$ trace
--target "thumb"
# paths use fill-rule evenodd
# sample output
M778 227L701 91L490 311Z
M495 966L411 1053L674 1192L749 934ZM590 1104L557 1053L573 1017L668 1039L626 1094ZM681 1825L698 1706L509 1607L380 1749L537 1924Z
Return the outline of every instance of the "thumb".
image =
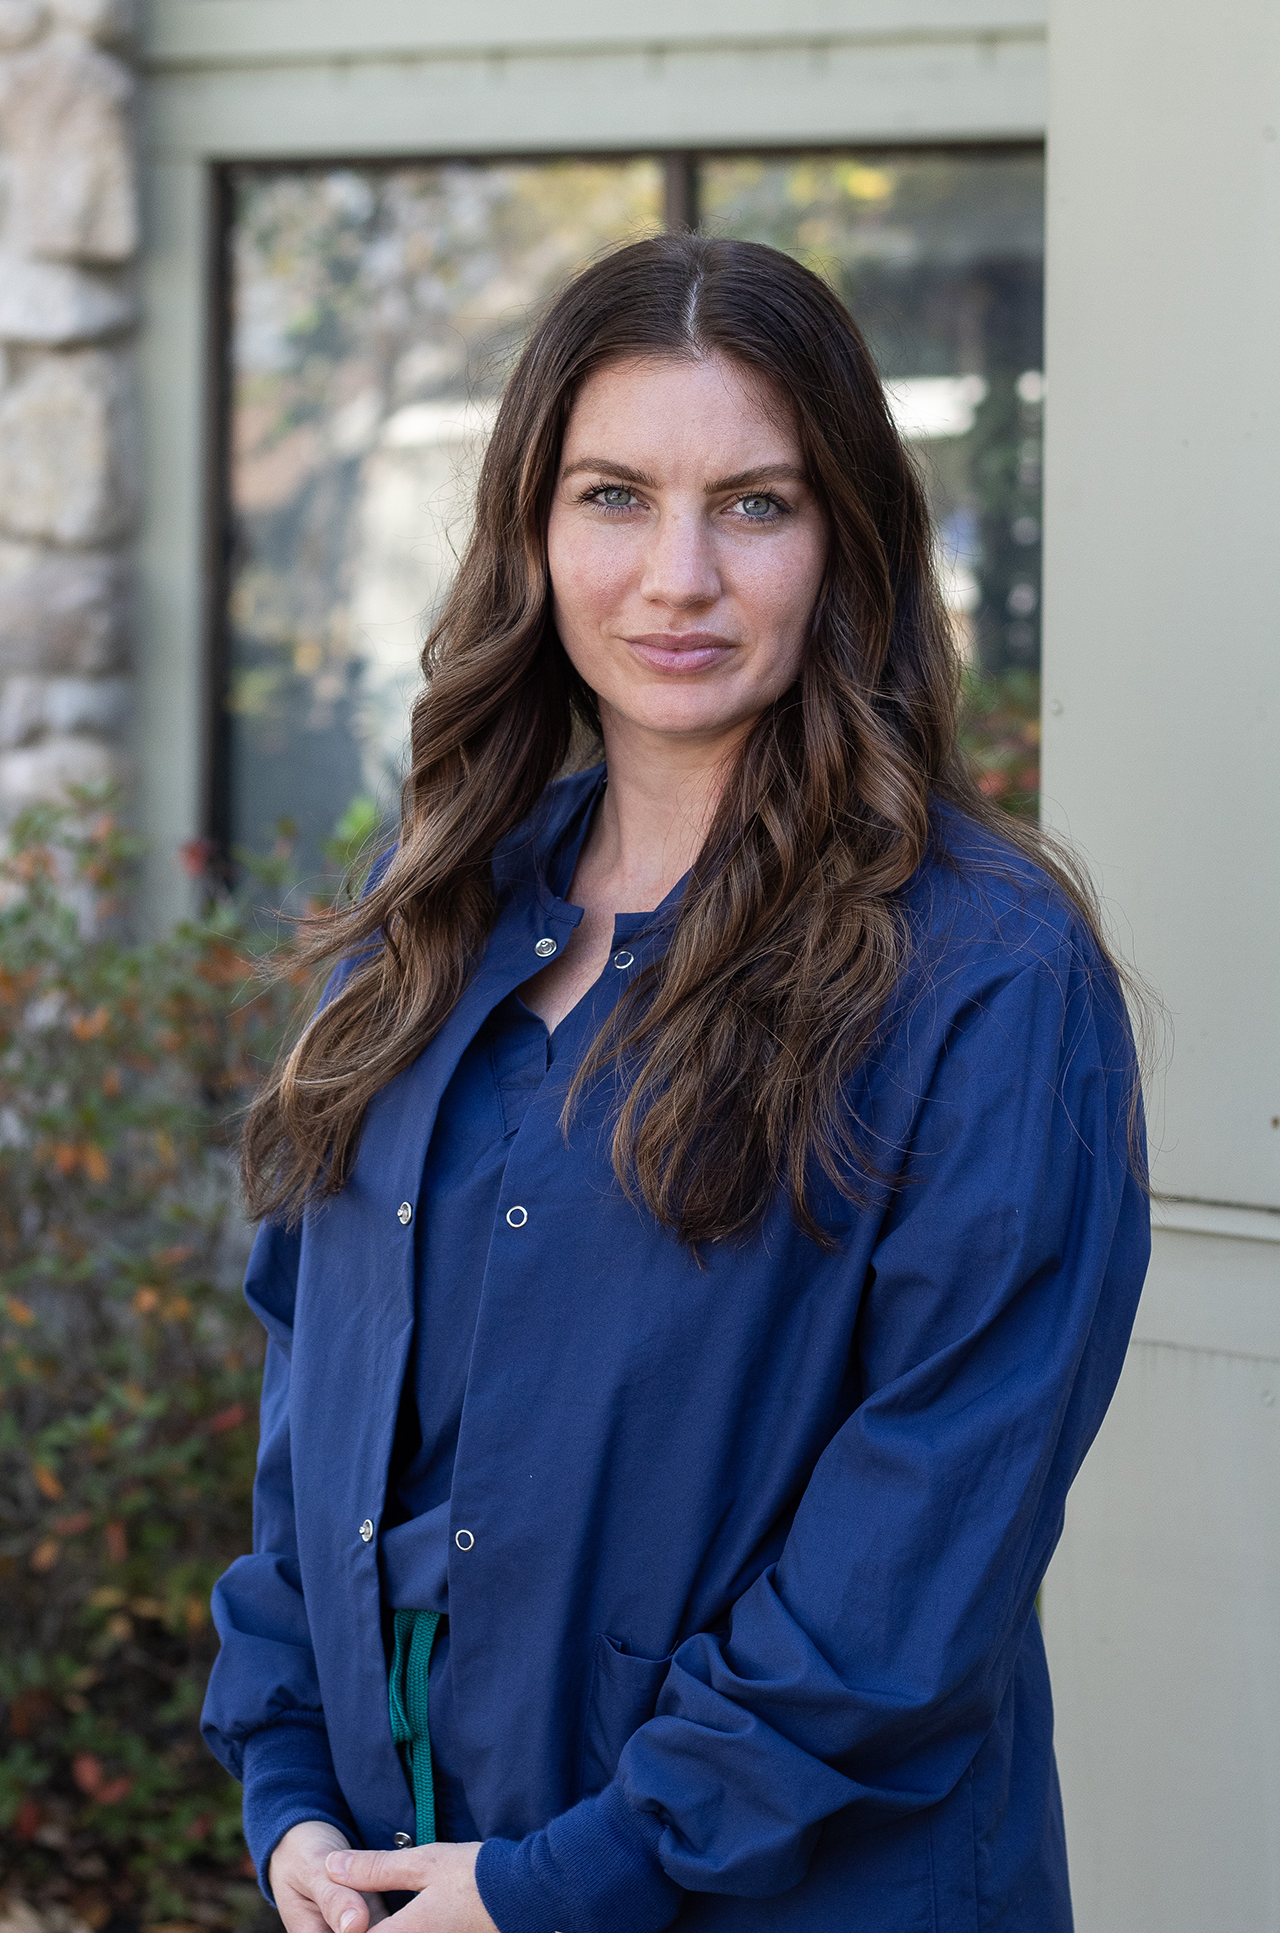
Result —
M427 1882L433 1848L424 1846L395 1851L385 1850L364 1851L344 1850L330 1853L324 1863L331 1878L360 1892L407 1891L421 1890Z

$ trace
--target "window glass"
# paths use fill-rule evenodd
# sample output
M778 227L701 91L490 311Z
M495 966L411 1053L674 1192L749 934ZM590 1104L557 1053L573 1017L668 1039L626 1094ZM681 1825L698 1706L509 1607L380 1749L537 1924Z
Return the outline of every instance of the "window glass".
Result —
M967 671L969 742L983 769L983 787L1013 810L1034 811L1038 786L1043 257L1043 161L1039 152L1003 151L812 155L705 160L699 171L699 208L704 231L770 243L795 255L829 280L851 309L870 344L928 489L936 527L942 583Z
M347 836L381 816L393 818L421 641L466 535L471 486L504 379L534 311L569 272L600 248L658 228L663 175L654 161L317 169L238 168L231 181L231 400L226 641L226 829L235 850L264 853L283 836L303 880L337 870Z
M658 160L236 169L230 174L229 407L220 832L240 855L290 848L289 870L309 884L337 876L351 838L394 816L421 643L466 538L471 490L502 386L535 310L575 268L602 248L660 228L664 172ZM928 488L938 533L940 571L969 686L968 736L989 793L1014 810L1034 810L1038 775L1043 161L1038 153L1017 149L704 158L696 166L697 207L704 231L766 241L793 253L830 279L866 333Z

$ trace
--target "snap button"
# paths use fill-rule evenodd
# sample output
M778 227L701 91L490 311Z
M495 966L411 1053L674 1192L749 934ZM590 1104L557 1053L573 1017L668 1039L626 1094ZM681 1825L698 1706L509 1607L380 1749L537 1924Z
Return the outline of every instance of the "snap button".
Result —
M393 1841L395 1849L406 1849L413 1845L412 1837L409 1833L401 1831L394 1834Z
M372 1520L366 1518L359 1527L359 1535L362 1541L367 1544L372 1540L374 1533L374 1526Z
M634 954L624 949L615 954L613 961L615 968L622 970L629 968L634 962Z
M461 1529L455 1533L455 1545L463 1552L469 1551L474 1547L475 1541L473 1534L469 1530Z
M508 1225L514 1229L522 1228L527 1222L528 1218L527 1210L522 1206L516 1205L507 1211L506 1218Z
M406 1226L411 1222L413 1212L411 1204L407 1202L402 1202L397 1211L397 1218L402 1226Z
M536 955L541 958L550 958L557 950L557 941L550 937L543 937L535 943L534 950Z

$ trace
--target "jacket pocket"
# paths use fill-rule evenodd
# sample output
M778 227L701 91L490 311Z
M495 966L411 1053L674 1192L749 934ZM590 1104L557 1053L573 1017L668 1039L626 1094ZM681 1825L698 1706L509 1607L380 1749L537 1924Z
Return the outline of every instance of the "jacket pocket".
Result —
M602 1633L598 1635L584 1731L579 1784L582 1797L602 1789L611 1781L623 1748L635 1731L653 1716L657 1699L671 1663L670 1656L657 1660L631 1655L620 1641Z

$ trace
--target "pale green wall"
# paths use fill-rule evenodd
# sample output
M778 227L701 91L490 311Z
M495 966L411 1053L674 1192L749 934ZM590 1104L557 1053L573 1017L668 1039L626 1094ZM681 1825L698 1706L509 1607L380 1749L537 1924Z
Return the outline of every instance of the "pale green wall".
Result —
M1173 1059L1152 1093L1157 1182L1182 1200L1156 1210L1163 1224L1121 1391L1069 1503L1065 1537L1044 1591L1079 1933L1278 1933L1280 1913L1280 1126L1280 745L1280 12L1262 0L1169 8L1165 0L1061 0L1052 13L1047 368L1044 789L1051 818L1072 833L1100 875L1119 936L1168 1004Z

